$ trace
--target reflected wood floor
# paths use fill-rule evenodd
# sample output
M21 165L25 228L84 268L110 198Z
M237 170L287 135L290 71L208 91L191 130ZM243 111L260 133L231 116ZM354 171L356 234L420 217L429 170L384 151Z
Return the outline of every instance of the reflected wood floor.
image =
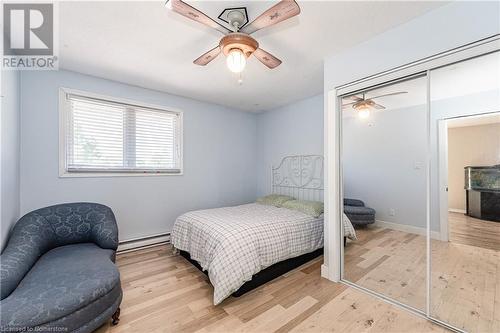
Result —
M459 328L472 332L500 332L500 252L475 246L431 240L431 314L436 318L450 323ZM345 275L346 279L395 299L401 302L425 311L426 293L426 238L419 235L388 229L371 226L357 231L359 241L349 242L345 248Z
M230 297L217 307L212 304L213 290L206 277L183 258L173 254L170 245L152 248L118 255L117 261L121 274L124 296L121 308L120 323L116 326L105 325L96 331L100 333L137 332L336 332L445 332L446 330L410 313L342 284L334 283L320 277L320 268L323 259L320 257L238 298Z
M486 221L467 216L463 214L449 212L449 236L450 242L461 244L469 245L500 251L500 222Z
M349 240L344 250L345 256L344 270L346 280L353 282L418 309L425 311L426 305L426 237L394 230L370 226L365 228L356 230L358 241L353 242Z

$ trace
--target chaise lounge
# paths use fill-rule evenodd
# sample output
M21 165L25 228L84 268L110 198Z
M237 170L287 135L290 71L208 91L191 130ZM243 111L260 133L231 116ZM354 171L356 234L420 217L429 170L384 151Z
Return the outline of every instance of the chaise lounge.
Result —
M348 217L353 225L358 226L365 226L371 224L375 222L375 215L376 211L372 208L366 207L364 202L360 200L354 199L347 199L347 197L344 201L344 212Z
M70 203L39 209L23 216L14 227L6 247L0 257L0 270L1 274L0 287L1 297L0 306L1 318L0 331L73 332L85 333L93 331L112 318L115 325L118 321L119 311L122 295L119 271L114 263L116 250L118 245L118 232L115 218L111 209L103 205L92 203Z

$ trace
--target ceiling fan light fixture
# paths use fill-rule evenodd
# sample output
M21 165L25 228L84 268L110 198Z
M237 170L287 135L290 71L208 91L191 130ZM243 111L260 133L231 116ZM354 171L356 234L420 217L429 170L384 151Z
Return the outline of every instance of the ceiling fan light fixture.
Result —
M234 73L239 73L243 71L246 65L246 58L242 50L238 49L231 49L227 55L226 63L229 70L233 72Z
M370 115L370 110L368 109L363 109L358 111L358 115L361 119L365 119L369 117Z
M365 119L369 117L370 115L370 106L365 103L363 103L356 106L355 109L356 110L359 117L360 118Z
M250 34L267 27L272 26L278 23L300 14L300 8L295 0L282 0L264 12L248 24L248 18L246 7L234 8L227 8L220 14L218 18L232 26L232 30L216 21L209 16L182 0L166 0L165 6L175 12L189 19L200 23L216 30L224 35L217 46L206 52L192 62L200 66L205 66L213 60L221 53L226 56L227 66L232 72L241 73L245 67L247 58L254 54L257 59L266 66L271 69L275 68L282 63L279 59L259 47L259 44Z

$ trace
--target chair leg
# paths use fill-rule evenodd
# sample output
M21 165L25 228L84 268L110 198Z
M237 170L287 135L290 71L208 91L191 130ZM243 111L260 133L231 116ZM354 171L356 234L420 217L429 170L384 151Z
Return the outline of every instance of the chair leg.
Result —
M114 314L112 316L112 325L117 325L119 322L120 311L120 307L118 307Z

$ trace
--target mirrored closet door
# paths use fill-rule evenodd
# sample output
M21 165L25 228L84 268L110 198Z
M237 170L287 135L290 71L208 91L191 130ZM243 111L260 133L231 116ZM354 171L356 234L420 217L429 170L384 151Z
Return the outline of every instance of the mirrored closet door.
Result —
M431 159L430 170L431 184L430 203L431 239L430 316L466 332L500 332L500 52L495 52L430 71L430 135Z
M427 275L427 242L426 238L427 222L427 159L428 139L427 78L425 73L347 95L341 98L341 156L343 203L343 212L355 227L357 239L345 239L344 254L343 279L421 312L426 311Z
M354 226L356 237L349 233L343 242L342 280L398 304L425 315L430 319L463 332L500 332L500 52L497 46L468 56L453 54L444 60L439 57L420 67L410 76L397 78L397 72L387 74L387 84L377 77L342 87L338 100L340 139L340 219ZM355 86L371 86L360 91Z

